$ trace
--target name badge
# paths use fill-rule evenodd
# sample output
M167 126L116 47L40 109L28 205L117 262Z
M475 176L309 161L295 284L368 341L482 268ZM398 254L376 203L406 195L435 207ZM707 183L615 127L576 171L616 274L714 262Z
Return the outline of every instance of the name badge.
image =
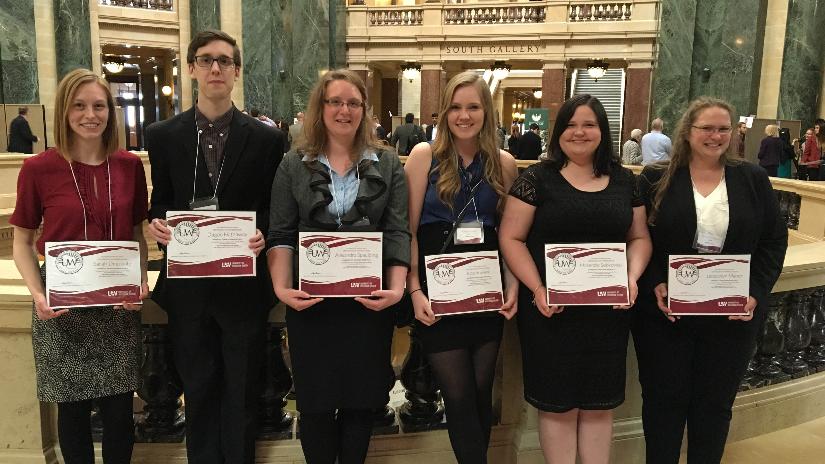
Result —
M219 210L219 203L217 197L205 197L197 198L191 201L189 205L190 210L195 211L203 211L208 210L215 211Z
M476 221L477 222L460 223L456 229L454 236L454 245L479 244L484 243L484 236L482 224Z

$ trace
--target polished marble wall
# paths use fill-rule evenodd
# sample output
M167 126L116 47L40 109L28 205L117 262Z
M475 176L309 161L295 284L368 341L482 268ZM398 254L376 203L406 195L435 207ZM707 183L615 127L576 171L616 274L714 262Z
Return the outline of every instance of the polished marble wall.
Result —
M0 102L7 103L39 103L36 41L35 37L34 0L3 0L0 4L0 57L0 75L2 79L0 86Z
M732 103L739 114L755 114L757 109L767 0L742 0L735 2L722 2L715 0L663 0L661 5L660 46L658 61L654 76L653 105L653 116L665 119L665 132L672 132L679 117L691 100L704 95L722 98Z
M811 127L814 119L825 116L819 113L818 105L825 97L822 93L825 70L825 0L789 0L789 6L779 94L778 117L782 119L798 119L803 121L803 128Z
M322 70L343 66L346 60L344 35L346 17L343 2L332 0L242 0L243 28L243 43L245 108L257 107L266 115L290 119L300 111L304 111L308 95Z
M88 0L53 0L54 14L55 50L58 81L70 71L77 68L92 69L92 54L89 5Z
M220 0L189 0L191 28L191 35L194 36L197 32L209 29L220 29Z

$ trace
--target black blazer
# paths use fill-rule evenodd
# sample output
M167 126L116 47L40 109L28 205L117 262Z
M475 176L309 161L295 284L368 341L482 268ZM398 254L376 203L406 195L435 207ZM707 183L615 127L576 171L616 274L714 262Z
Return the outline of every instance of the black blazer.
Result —
M518 151L520 160L537 160L542 153L541 140L540 136L536 134L531 130L526 131L519 139Z
M269 226L270 192L276 169L283 156L284 137L283 133L259 122L235 109L231 122L229 136L224 149L224 164L217 192L220 209L228 211L255 211L257 226L266 238ZM146 144L151 165L152 190L149 220L156 218L165 219L168 210L188 210L192 195L197 140L194 107L187 111L170 119L152 124L146 129ZM234 295L239 305L261 305L268 309L275 303L265 255L262 251L257 260L257 278L191 279L184 285L170 284L166 278L166 257L152 297L160 306L186 298L194 305L199 299L210 298L207 289L219 291L224 290ZM199 151L196 197L211 196L213 191L203 151ZM205 290L193 293L193 286Z
M13 119L9 128L9 136L8 151L12 152L29 154L33 153L33 143L37 141L37 137L33 135L28 121L21 115L20 115Z
M782 270L788 241L788 233L786 225L781 219L777 200L766 172L748 161L725 167L725 176L729 205L729 226L721 254L751 254L750 283L750 295L754 297L760 306L767 304L767 298ZM667 282L667 262L669 254L696 254L693 244L697 225L693 188L688 167L683 167L676 171L667 192L663 198L654 225L649 227L653 245L653 256L639 283L640 296L645 292L649 298L655 286ZM644 169L639 177L640 194L649 213L655 192L654 186L665 170L649 164Z

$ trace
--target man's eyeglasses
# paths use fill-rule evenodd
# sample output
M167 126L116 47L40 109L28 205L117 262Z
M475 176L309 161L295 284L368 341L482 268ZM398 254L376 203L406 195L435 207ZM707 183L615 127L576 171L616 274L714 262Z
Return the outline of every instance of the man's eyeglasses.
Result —
M326 105L337 108L343 108L343 106L347 106L350 110L354 110L358 109L363 108L363 102L359 100L347 100L347 101L335 98L323 100Z
M718 127L714 126L698 126L692 125L691 127L700 131L706 135L712 135L717 132L722 135L726 135L730 134L732 130L732 126L722 126Z
M213 62L217 61L221 69L228 69L234 67L235 64L234 59L226 56L213 57L208 55L201 55L199 56L195 56L195 62L199 67L204 68L212 68Z

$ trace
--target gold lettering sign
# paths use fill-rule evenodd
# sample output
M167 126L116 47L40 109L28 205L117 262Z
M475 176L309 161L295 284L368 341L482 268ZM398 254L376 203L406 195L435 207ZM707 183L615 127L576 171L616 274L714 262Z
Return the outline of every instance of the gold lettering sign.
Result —
M539 45L518 44L512 45L500 45L493 44L489 45L444 45L441 50L444 55L466 55L470 54L483 55L500 55L504 54L511 55L523 55L539 53Z

